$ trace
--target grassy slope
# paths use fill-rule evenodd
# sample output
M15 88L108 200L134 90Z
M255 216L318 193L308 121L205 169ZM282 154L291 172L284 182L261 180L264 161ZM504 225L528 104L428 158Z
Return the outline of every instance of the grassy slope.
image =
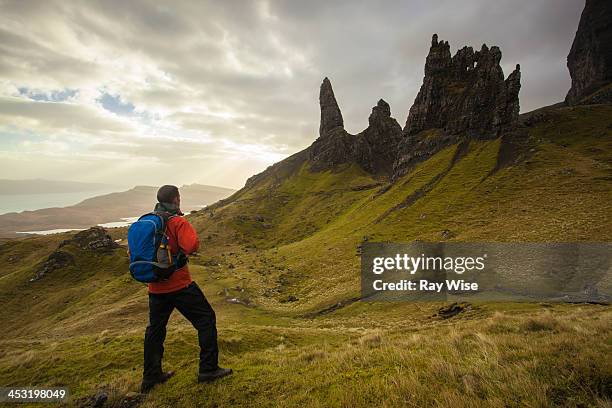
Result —
M268 175L211 210L191 216L202 237L202 253L192 261L192 273L218 312L222 364L234 366L237 375L214 385L196 386L194 380L197 363L197 338L187 322L176 313L168 333L166 366L178 369L178 377L146 398L146 406L235 405L394 406L453 405L540 406L609 404L612 368L608 358L612 341L610 308L599 306L508 304L477 305L470 311L446 322L431 317L439 304L371 304L358 302L316 318L311 313L359 294L357 245L364 239L401 241L440 240L442 230L449 230L453 240L529 241L610 240L612 193L610 187L612 106L555 109L548 120L530 129L529 150L520 162L494 173L500 141L472 142L463 158L453 161L458 146L451 146L420 165L389 188L351 165L334 172L311 173L303 160L286 171L286 179ZM76 396L89 395L102 386L109 388L116 402L126 390L136 390L140 372L143 330L146 323L146 289L127 278L123 249L104 256L70 247L79 263L31 284L27 279L64 236L20 240L1 245L0 299L4 308L0 338L0 385L67 384ZM227 288L230 296L251 302L252 308L225 302L222 289ZM423 196L401 209L401 204L420 190Z
M442 231L449 230L453 241L609 241L612 222L611 160L612 152L612 106L558 108L547 120L530 130L529 147L525 158L517 164L493 173L501 140L471 142L465 156L452 163L458 146L451 146L418 166L383 193L380 187L354 191L355 187L371 185L377 182L353 167L337 172L309 173L306 164L291 177L273 187L264 183L242 192L228 205L215 209L214 217L202 212L193 219L203 236L211 236L206 256L213 256L234 237L248 245L264 249L257 253L258 260L265 259L276 267L262 275L250 273L261 269L252 254L235 250L235 255L226 257L226 264L234 263L234 275L250 279L247 286L258 289L261 295L266 289L296 296L304 301L275 306L304 310L321 303L331 303L357 294L359 259L355 252L365 236L376 241L442 240ZM420 189L428 192L405 208L395 208ZM263 298L260 302L273 305L275 299ZM254 214L263 214L264 222L255 221ZM435 183L431 182L440 174L444 175Z

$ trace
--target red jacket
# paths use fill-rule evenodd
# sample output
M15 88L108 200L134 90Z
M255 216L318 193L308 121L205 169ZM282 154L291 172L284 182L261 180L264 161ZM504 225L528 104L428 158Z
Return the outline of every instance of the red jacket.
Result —
M175 216L168 221L167 228L168 242L172 255L177 255L180 248L184 254L189 255L197 251L199 243L196 231L190 223L183 217L179 216ZM167 293L177 291L189 285L192 281L187 264L172 274L168 280L160 282L148 283L149 292L155 294Z

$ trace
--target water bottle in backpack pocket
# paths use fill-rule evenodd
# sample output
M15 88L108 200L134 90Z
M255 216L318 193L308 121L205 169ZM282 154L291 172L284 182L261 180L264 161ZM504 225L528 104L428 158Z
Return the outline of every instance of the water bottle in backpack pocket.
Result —
M135 222L130 227L128 231L128 244L130 255L130 273L135 280L145 283L158 282L168 279L175 270L181 267L177 263L177 258L184 258L182 257L173 257L168 246L168 237L166 233L167 223L172 216L164 213L149 213L142 216Z

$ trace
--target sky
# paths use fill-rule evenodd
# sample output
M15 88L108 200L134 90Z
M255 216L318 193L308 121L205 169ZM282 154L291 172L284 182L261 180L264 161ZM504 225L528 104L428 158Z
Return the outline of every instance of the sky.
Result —
M523 112L563 100L571 84L565 61L585 2L579 0L345 1L148 1L138 0L70 1L0 1L0 170L4 178L20 179L35 178L106 183L125 186L198 183L240 188L248 177L310 145L318 135L319 116L318 93L322 78L329 76L348 131L356 134L365 128L371 109L381 97L391 105L392 115L403 126L423 78L424 63L433 32L450 43L452 53L464 46L498 45L502 52L502 66L506 75L520 62L522 75L521 108Z

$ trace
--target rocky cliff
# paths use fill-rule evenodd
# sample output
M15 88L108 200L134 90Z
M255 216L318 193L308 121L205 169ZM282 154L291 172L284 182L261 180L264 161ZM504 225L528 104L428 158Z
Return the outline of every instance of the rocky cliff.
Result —
M592 95L596 92L612 82L612 0L587 0L578 27L570 52L567 58L567 64L572 80L572 85L566 97L566 102L571 105L582 103L597 103L612 102L612 92L609 88L600 94Z
M572 86L567 94L565 101L570 105L578 104L584 98L590 95L603 86L612 82L612 2L608 0L587 0L580 19L572 47L567 58L567 67L572 78ZM608 95L608 102L612 101L612 95Z

